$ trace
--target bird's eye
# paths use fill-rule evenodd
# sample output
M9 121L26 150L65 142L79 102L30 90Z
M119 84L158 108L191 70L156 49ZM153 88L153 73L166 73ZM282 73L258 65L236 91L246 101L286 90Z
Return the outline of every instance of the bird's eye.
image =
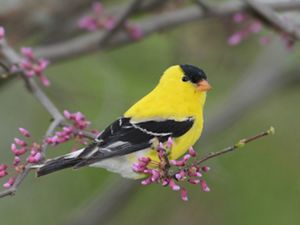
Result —
M183 82L185 82L189 81L189 78L185 76L183 76L182 79Z

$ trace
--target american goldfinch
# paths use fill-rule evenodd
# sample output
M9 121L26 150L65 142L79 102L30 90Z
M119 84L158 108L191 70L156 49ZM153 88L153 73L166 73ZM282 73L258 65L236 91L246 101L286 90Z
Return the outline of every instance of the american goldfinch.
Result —
M201 134L203 126L203 109L206 98L206 93L211 87L203 70L191 65L183 64L169 67L163 74L158 84L154 89L125 112L123 116L115 121L110 125L87 147L65 155L47 161L38 167L37 174L39 176L45 175L55 171L71 167L78 168L85 166L100 167L120 174L124 177L136 179L142 176L132 170L132 165L142 156L150 157L153 161L157 159L157 153L152 146L158 142L165 143L170 136L173 140L173 145L169 155L170 160L176 159L183 155L187 150L191 146L197 141Z

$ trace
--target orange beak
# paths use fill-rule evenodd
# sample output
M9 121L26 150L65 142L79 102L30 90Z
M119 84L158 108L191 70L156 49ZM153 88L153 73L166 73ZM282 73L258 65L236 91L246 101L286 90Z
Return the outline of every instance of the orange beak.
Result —
M208 82L207 80L201 80L201 81L197 83L197 90L202 91L208 91L212 89L212 87Z

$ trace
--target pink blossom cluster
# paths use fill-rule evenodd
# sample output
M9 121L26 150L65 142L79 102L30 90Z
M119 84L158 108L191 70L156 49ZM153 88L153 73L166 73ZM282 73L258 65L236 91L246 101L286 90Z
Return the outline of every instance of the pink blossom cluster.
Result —
M25 153L29 152L29 156L25 160L29 163L39 163L42 158L41 150L41 146L35 142L32 142L30 145L28 142L16 137L15 139L14 137L14 143L11 144L11 150L14 155L14 159L13 164L16 170L20 168L18 167L22 160L21 160L20 156L24 155ZM21 133L24 138L30 138L31 136L30 132L24 128L19 128L19 132Z
M47 143L52 145L56 145L67 142L71 139L76 139L77 141L78 139L81 144L87 144L86 140L82 132L89 127L90 123L86 118L81 112L70 113L69 111L65 110L64 115L66 119L72 122L72 124L63 126L61 130L55 132L54 136L50 137L49 136L46 140Z
M167 152L171 150L172 146L172 141L173 140L169 139L165 147L161 142L157 149L158 156L159 158L159 162L154 161L147 157L139 157L138 162L133 164L132 168L134 172L147 175L147 178L141 181L141 185L148 185L154 183L159 183L163 186L168 186L174 191L181 191L181 196L182 200L186 201L188 200L187 189L181 185L185 182L189 184L195 185L199 184L202 190L206 192L210 191L210 190L206 182L203 178L203 172L208 172L210 167L204 166L198 166L195 160L191 162L189 162L197 156L196 151L191 147L188 151L188 153L178 160L170 160L169 162L171 165L166 166Z
M17 171L21 168L19 166L22 160L21 160L20 156L24 155L25 153L29 152L29 156L26 159L27 163L37 163L41 161L42 157L41 150L41 146L35 142L32 142L30 145L28 142L16 137L15 139L14 137L14 143L11 144L11 150L14 155L13 165ZM24 138L30 138L31 136L30 132L24 128L19 128L19 132L21 133ZM21 167L23 166L25 165L21 165Z
M114 28L117 20L115 16L107 15L104 14L104 8L102 4L98 2L94 2L92 5L92 14L83 17L79 20L78 25L80 28L85 29L88 31L96 31L102 29L110 30ZM131 24L127 21L125 24L125 29L133 40L137 40L141 38L143 35L141 29L136 25Z
M4 27L0 26L0 42L3 38L4 40L5 35L5 31Z
M0 178L4 177L8 174L6 170L7 170L8 166L5 164L0 164Z
M263 23L258 20L254 18L250 15L244 12L238 12L233 15L232 19L235 24L239 25L240 29L235 32L229 36L228 40L228 44L232 46L238 45L239 44L243 41L247 39L253 34L257 34L262 32L263 28ZM280 35L286 47L290 50L294 46L295 42L289 35L281 32ZM269 33L268 35L262 35L259 40L260 40L260 44L264 45L268 44L272 41L272 37Z
M92 5L92 14L83 17L79 20L78 25L80 28L85 29L89 31L96 31L96 30L104 28L105 29L110 30L114 27L116 22L114 17L108 16L103 16L103 14L104 8L102 4L98 2L94 2Z
M39 78L41 82L44 86L49 86L50 82L44 74L44 70L48 67L49 63L50 62L46 59L38 59L35 57L33 52L31 48L27 47L23 47L22 46L21 51L23 57L22 60L17 64L19 65L14 65L12 68L12 72L20 71L20 70L28 77L33 77L35 76Z
M11 151L14 156L11 165L0 164L0 179L8 175L8 174L12 174L4 184L3 187L6 188L10 188L14 184L15 180L15 175L22 172L28 163L32 164L36 164L40 162L43 158L42 151L42 145L30 140L31 134L27 129L21 127L18 129L22 137L15 137L14 141L11 145ZM89 127L90 123L86 118L81 112L70 113L69 111L65 110L64 115L67 120L71 122L69 125L64 125L59 131L55 132L54 136L45 138L42 143L45 144L57 145L63 143L72 139L75 140L81 144L87 144L87 140L85 134L84 136L84 131ZM100 132L94 131L92 132L97 134ZM10 172L7 170L10 169Z
M125 28L130 37L134 40L138 40L142 38L143 37L143 33L141 29L138 25L129 23L128 21L126 24L125 22Z
M11 167L15 173L19 173L23 171L23 169L27 163L30 163L35 164L40 162L42 158L41 150L41 146L38 144L34 142L30 144L28 140L27 139L31 137L30 133L27 129L23 128L19 128L19 131L22 136L22 139L17 137L13 139L15 140L14 141L11 145L11 152L12 152L14 156ZM2 164L0 166L0 178L2 178L9 174L7 170L10 166ZM14 176L11 176L3 186L5 188L9 188L14 184L15 178ZM24 156L29 151L29 155L23 159L26 159L26 162L22 162L22 156Z
M243 12L238 12L233 15L233 18L232 18L235 23L240 25L240 30L237 31L232 34L228 39L228 44L231 45L237 45L241 43L244 40L251 36L251 34L260 33L258 32L262 31L262 26L261 22L255 19L254 19L247 14Z

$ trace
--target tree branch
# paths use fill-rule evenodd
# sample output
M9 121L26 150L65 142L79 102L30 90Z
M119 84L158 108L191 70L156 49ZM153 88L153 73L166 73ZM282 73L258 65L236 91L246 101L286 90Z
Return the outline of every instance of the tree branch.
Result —
M141 0L133 0L129 5L124 11L118 19L114 27L110 30L105 33L101 39L99 43L100 48L101 47L115 34L122 28L123 28L127 20L131 15L133 13L138 10L142 2Z
M219 6L214 6L214 14L207 14L199 10L198 7L193 6L178 10L164 13L159 16L155 15L141 21L136 24L141 28L144 37L160 31L173 28L186 23L211 17L221 17L230 15L235 12L243 10L249 10L246 4L234 1L223 4ZM62 42L47 46L36 47L34 50L35 54L39 57L43 57L54 61L72 58L99 50L99 41L103 35L103 31L99 31L82 35L67 41ZM136 42L130 38L126 32L120 32L108 41L104 47L104 49L113 48L122 45ZM284 4L281 2L274 2L268 3L268 6L276 10L282 11L283 10L294 10L300 7L300 1L295 2L287 2Z
M262 17L262 21L265 21L266 24L272 27L276 30L283 33L287 34L295 39L300 40L300 31L295 25L281 19L272 8L271 8L264 3L256 1L257 0L243 0L248 4L249 8L253 10L254 14L258 14L258 17Z
M34 165L30 163L28 164L27 164L21 173L20 173L16 176L14 184L8 189L1 191L0 192L0 198L8 196L13 195L15 194L18 188L22 183L24 179L28 176L30 171L31 171L31 166ZM58 119L54 119L48 128L45 135L46 137L52 135L55 130L59 125L61 122L62 121ZM41 153L44 159L48 146L49 145L45 142L44 142L41 147Z
M129 36L126 32L119 32L110 40L106 44L103 48L99 48L99 41L103 36L104 32L101 31L85 34L84 34L69 40L60 42L46 46L38 46L34 48L35 55L39 58L46 58L54 62L56 61L69 59L93 52L100 50L98 49L104 50L135 42ZM164 13L159 16L155 15L140 21L136 24L141 28L144 38L154 33L167 30L193 21L214 17L222 17L230 15L235 12L243 10L251 10L247 4L237 1L231 1L220 5L213 7L214 14L208 14L200 10L194 6L188 7L174 11ZM265 4L274 10L283 11L300 9L300 1L291 1L289 2L269 2ZM0 74L4 72L0 67Z
M33 79L27 77L23 74L21 74L26 83L26 84L29 89L31 93L53 118L53 120L49 126L45 134L45 137L51 136L64 119L62 115L54 104L37 84ZM15 181L11 188L0 192L0 198L3 197L15 194L15 193L22 182L28 175L31 169L32 164L28 163L23 170L23 171L16 176ZM0 51L4 57L10 64L14 64L20 62L21 56L17 53L7 44L6 40L0 40ZM44 159L45 158L45 154L48 147L48 143L44 142L41 147L41 153Z
M240 140L237 144L230 146L217 152L211 152L199 160L194 164L199 165L208 160L219 156L233 151L244 146L246 144L250 142L254 141L270 134L274 134L275 131L273 127L270 127L270 129L266 131L260 133L254 136Z
M261 138L271 134L272 136L275 132L275 131L274 127L270 127L267 131L262 132L250 137L242 139L235 144L231 146L225 148L219 151L215 152L211 152L207 154L207 155L192 163L185 165L187 166L180 167L180 169L172 170L169 171L167 168L166 173L166 174L168 178L172 178L181 170L183 170L188 171L191 167L192 166L201 166L202 163L209 160L220 156L234 151L245 146L246 144L250 142L255 141Z

